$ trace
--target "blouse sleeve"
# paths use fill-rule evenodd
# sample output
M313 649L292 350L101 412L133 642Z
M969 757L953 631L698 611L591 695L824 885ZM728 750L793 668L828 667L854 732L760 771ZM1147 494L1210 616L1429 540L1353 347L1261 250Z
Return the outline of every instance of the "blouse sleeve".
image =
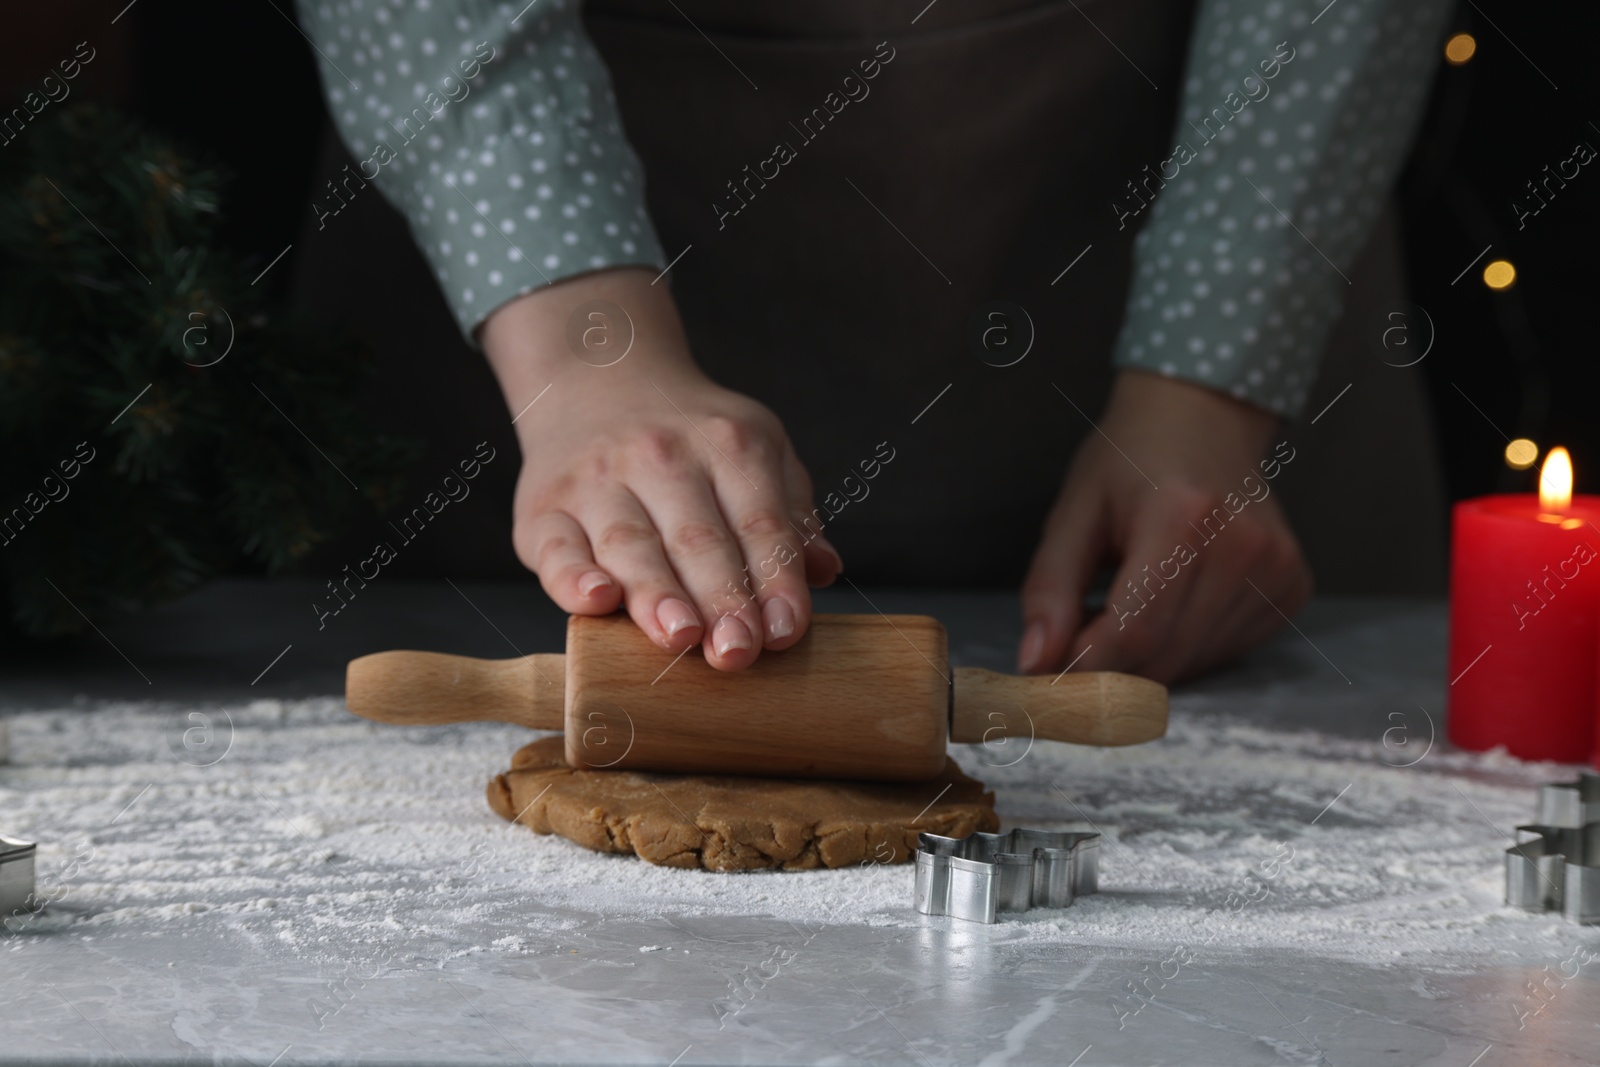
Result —
M512 298L578 273L630 264L663 268L666 262L645 210L641 165L624 137L607 70L581 28L579 0L539 0L528 5L476 2L345 0L298 0L301 24L316 51L327 103L341 138L360 164L333 176L311 205L323 228L335 226L342 205L371 182L404 216L464 334L474 343L474 331L493 310Z
M1114 358L1117 367L1149 370L1215 388L1280 414L1296 416L1304 404L1328 336L1344 305L1352 264L1367 242L1406 156L1432 80L1451 0L1339 0L1305 3L1282 0L1202 0L1191 42L1182 102L1171 156L1134 177L1114 211L1123 226L1145 223L1135 242L1134 277Z

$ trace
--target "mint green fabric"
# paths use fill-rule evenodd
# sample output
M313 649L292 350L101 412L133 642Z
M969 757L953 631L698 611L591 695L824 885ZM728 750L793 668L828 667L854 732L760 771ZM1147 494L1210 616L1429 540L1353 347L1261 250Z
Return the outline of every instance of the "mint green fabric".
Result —
M581 30L578 0L543 0L527 5L437 0L300 0L300 23L320 54L319 68L329 109L346 147L361 161L359 177L343 173L334 183L357 196L361 179L371 180L404 215L468 341L489 312L518 295L576 274L623 265L667 265L645 211L640 163L624 138L604 63ZM325 227L338 225L337 217L319 217ZM324 192L319 207L336 203Z
M1172 154L1127 177L1124 199L1109 206L1119 230L1142 225L1136 240L1135 273L1114 363L1195 381L1291 417L1302 408L1328 334L1341 311L1351 265L1362 250L1398 173L1425 101L1451 0L1335 0L1323 7L1294 0L1200 0ZM491 311L513 297L574 274L626 264L665 268L667 259L645 213L642 168L623 135L604 63L581 29L579 0L539 0L531 4L405 0L299 0L300 22L315 46L330 112L362 175L337 178L347 197L366 178L403 212L467 338ZM337 198L326 194L314 208L323 226L337 225Z
M1440 57L1441 34L1453 0L1322 0L1204 0L1197 13L1171 161L1152 161L1134 184L1158 192L1136 241L1135 273L1114 358L1116 366L1154 371L1204 384L1283 415L1296 416L1305 404L1325 342L1343 307L1350 267L1366 243L1403 163ZM1112 212L1139 207L1132 195ZM1195 156L1180 167L1181 145Z

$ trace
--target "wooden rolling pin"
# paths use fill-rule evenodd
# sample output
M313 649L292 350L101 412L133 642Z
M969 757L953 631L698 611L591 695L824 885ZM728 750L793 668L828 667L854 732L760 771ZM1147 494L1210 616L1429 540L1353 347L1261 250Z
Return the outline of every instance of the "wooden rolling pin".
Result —
M1037 738L1103 746L1132 744L1160 738L1167 728L1167 694L1163 685L1134 676L1101 672L1025 677L947 666L947 636L940 622L926 616L816 615L802 641L782 652L763 652L752 666L738 673L716 671L695 650L676 659L655 645L624 615L569 618L566 652L494 661L415 651L382 652L355 659L348 665L346 695L349 710L371 720L408 725L494 720L565 733L565 757L573 767L876 780L919 780L933 777L945 766L947 740L986 744L1009 764Z

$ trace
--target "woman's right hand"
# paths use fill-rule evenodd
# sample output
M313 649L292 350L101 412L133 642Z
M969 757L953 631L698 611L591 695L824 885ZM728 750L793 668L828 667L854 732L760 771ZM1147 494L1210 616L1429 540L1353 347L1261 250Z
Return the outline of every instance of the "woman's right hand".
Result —
M675 655L700 642L708 663L722 670L742 670L766 649L784 649L799 640L811 619L808 585L827 585L843 568L812 515L811 483L778 419L763 405L711 382L692 361L671 296L646 270L621 267L565 280L502 305L485 321L479 337L508 401L524 458L514 501L513 542L520 560L538 575L547 594L569 614L601 615L622 606L652 641Z

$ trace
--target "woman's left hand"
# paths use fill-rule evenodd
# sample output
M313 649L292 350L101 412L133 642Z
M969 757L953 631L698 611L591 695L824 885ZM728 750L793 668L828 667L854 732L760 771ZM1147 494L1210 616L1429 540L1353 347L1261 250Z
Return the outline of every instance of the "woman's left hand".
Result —
M1167 683L1191 677L1243 654L1279 629L1311 597L1312 576L1278 501L1271 496L1272 481L1294 457L1286 443L1266 456L1279 422L1275 415L1202 386L1137 371L1122 371L1102 419L1075 456L1056 506L1049 517L1021 593L1025 624L1018 669L1031 673L1073 669L1127 671ZM1082 603L1099 566L1110 561L1118 565L1103 613L1085 619Z

